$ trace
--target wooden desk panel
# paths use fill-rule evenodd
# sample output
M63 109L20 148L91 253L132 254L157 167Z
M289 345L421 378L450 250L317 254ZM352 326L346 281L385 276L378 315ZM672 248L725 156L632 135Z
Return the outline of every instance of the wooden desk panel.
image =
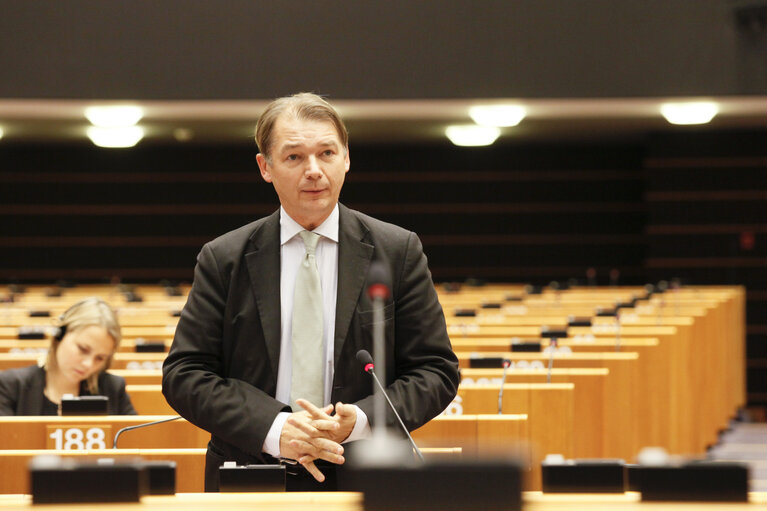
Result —
M622 435L605 434L602 439L602 448L604 453L614 453L632 460L641 446L660 444L653 443L659 434L653 436L654 431L646 427L646 420L638 411L657 403L658 396L641 391L642 371L649 370L638 363L640 358L636 352L582 352L569 354L554 354L553 371L572 369L586 369L603 368L609 371L608 383L602 388L603 396L602 407L607 427L616 431L623 431ZM487 356L508 358L514 365L506 374L523 382L525 378L545 378L549 356L539 353L498 352L482 354ZM457 353L463 377L501 378L502 369L469 369L469 354ZM519 371L521 376L512 376ZM576 422L576 427L580 427L580 423ZM580 409L575 415L580 416ZM530 368L537 365L538 369Z
M123 353L117 352L113 358L112 369L143 369L156 370L162 368L162 363L167 355L166 353ZM0 353L0 370L12 368L21 367L37 364L42 354L32 354Z
M205 448L186 449L96 449L85 451L47 450L8 450L0 451L0 474L4 474L0 480L0 494L30 493L28 463L34 456L43 455L54 455L62 457L128 459L142 458L149 461L153 460L172 461L176 462L176 492L204 492L204 484Z
M467 414L459 416L452 416L440 415L414 431L411 434L419 447L438 447L451 446L460 447L465 456L472 457L493 451L500 445L508 446L527 441L528 435L528 417L524 415L471 415Z
M355 492L293 492L289 493L181 493L171 496L147 496L142 498L140 503L97 504L98 509L133 511L161 511L172 510L195 511L209 511L213 509L225 509L229 511L333 511L364 511L363 494ZM698 511L715 509L719 511L735 511L753 509L763 509L767 503L767 494L753 492L749 494L749 503L642 503L640 494L635 492L619 494L545 494L535 491L525 491L522 496L524 511L574 511L587 510L634 511L638 510L655 511ZM29 511L38 507L32 504L30 495L3 495L0 499L0 508L4 511ZM94 504L76 506L57 506L57 509L92 509ZM445 492L445 498L449 499L451 493Z
M635 429L637 418L632 415L635 409L631 396L632 390L629 385L618 392L626 397L614 403L608 401L609 386L621 383L617 378L610 380L608 368L595 368L565 369L552 369L551 383L574 383L574 402L573 455L577 458L618 458L631 459L637 452ZM482 413L494 413L497 409L497 399L503 370L495 369L462 369L462 381L458 391L464 402L471 400L473 405L486 407ZM542 385L547 384L547 370L513 370L506 373L506 384L532 383ZM608 414L609 407L615 408L618 414L627 414L632 418L628 421L629 429L623 429L623 422L612 422ZM504 413L516 413L508 408L506 400L507 387L504 387Z
M175 410L168 404L161 390L161 385L153 384L147 385L126 385L126 390L130 397L134 407L140 415L171 415L176 414Z
M176 463L176 493L204 492L204 475L206 448L192 448L190 449L96 449L85 451L47 450L0 450L0 472L3 476L0 480L0 494L21 494L30 492L28 465L32 457L40 455L53 455L64 457L84 458L129 459L140 458L147 461L172 461ZM426 460L432 461L445 460L456 461L461 459L461 448L424 448L422 452Z
M71 427L79 428L86 425L99 427L108 426L112 433L104 440L105 448L110 448L115 434L122 428L169 418L166 414L162 416L116 416L68 417L0 417L0 449L45 449L48 441L48 425L65 429ZM123 448L199 448L206 447L211 435L183 419L177 420L123 433L119 438L118 447Z

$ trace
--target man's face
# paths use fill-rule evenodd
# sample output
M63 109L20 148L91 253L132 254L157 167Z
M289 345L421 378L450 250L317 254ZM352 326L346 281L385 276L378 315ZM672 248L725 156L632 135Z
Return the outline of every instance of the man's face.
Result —
M269 161L263 154L256 155L262 177L265 181L273 184L283 207L292 218L306 229L313 230L327 218L337 203L346 173L350 167L350 160L347 148L343 146L332 122L297 119L290 115L283 115L276 122L273 130Z

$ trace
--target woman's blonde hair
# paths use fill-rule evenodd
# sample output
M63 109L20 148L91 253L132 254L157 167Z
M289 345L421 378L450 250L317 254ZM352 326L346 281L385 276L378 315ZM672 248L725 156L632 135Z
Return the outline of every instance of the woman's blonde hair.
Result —
M109 356L102 371L95 373L88 378L86 383L91 394L98 394L98 380L99 374L111 366L113 353L117 351L121 338L121 329L115 312L105 301L96 297L90 297L74 304L60 316L57 333L52 338L44 366L48 370L57 369L56 352L63 337L67 334L89 326L102 326L114 342L114 350Z

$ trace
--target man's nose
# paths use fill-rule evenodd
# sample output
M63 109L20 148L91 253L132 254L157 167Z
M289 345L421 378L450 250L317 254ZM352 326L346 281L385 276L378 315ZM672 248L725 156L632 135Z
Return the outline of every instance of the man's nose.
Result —
M305 171L306 176L314 179L318 178L322 175L322 171L320 167L318 159L314 156L310 156L307 160L307 165Z

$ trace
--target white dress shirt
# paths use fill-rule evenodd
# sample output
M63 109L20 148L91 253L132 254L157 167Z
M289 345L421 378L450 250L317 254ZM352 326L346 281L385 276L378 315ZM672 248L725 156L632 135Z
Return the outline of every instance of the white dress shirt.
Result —
M305 255L305 247L299 233L305 229L288 215L281 206L280 211L281 273L280 278L281 308L281 341L276 392L276 399L284 403L289 403L292 372L292 318L295 283L298 268ZM323 301L323 341L325 360L323 405L327 405L330 401L334 371L334 341L338 272L339 210L337 204L327 219L313 231L320 235L316 251L316 259L320 275ZM279 442L281 431L290 413L282 411L275 419L268 433L263 446L263 451L275 457L280 457ZM355 427L346 441L352 441L369 436L370 430L366 416L358 406Z

